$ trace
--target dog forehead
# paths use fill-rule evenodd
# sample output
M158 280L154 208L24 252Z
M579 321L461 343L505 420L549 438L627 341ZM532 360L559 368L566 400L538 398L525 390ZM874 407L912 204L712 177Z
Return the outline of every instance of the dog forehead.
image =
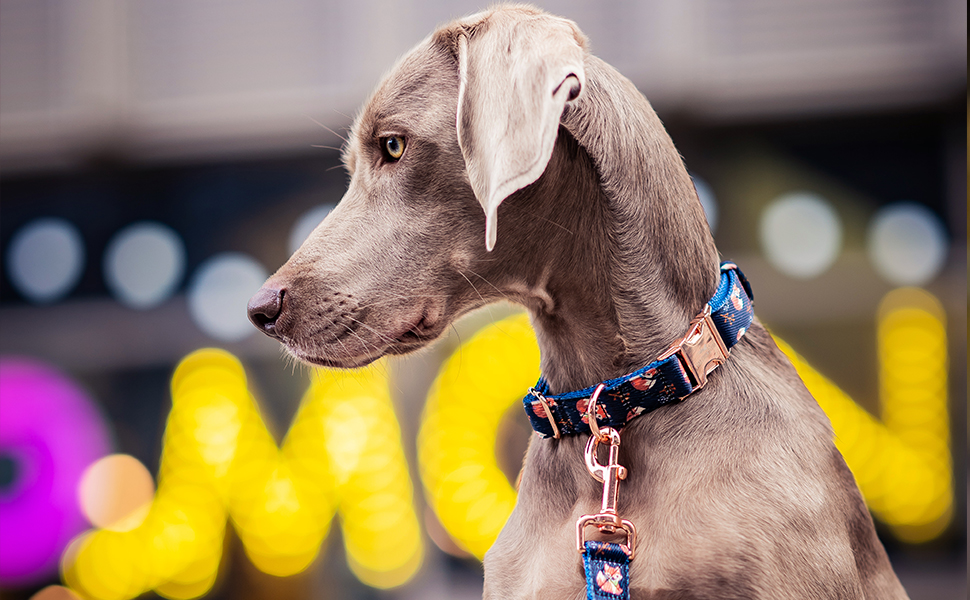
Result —
M382 128L392 131L401 128L407 129L401 132L416 135L433 135L445 122L454 128L454 116L457 106L458 76L457 63L447 51L427 39L408 53L389 71L363 108L354 130L359 135L365 137L381 133Z

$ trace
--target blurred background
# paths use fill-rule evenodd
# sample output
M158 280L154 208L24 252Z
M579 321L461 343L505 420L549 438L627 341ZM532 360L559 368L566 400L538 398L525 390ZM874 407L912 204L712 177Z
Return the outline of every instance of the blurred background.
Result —
M501 397L477 434L446 414L448 357L470 339L500 358L495 364L465 358L465 377L479 375L524 391L537 369L529 335L507 305L469 316L431 350L353 375L315 374L284 359L276 343L258 334L245 318L246 301L341 197L348 181L337 152L354 112L394 61L438 25L484 7L470 1L196 0L0 0L0 594L4 598L242 598L473 598L481 596L481 556L515 499L512 488L530 432L514 393ZM537 1L538 6L577 21L596 53L632 80L650 99L686 160L723 256L737 261L753 284L759 318L800 356L800 369L829 415L898 573L914 599L966 598L967 290L966 3L959 0L655 0L639 2ZM503 339L475 332L512 314ZM439 458L465 448L469 465ZM370 432L350 440L347 430Z

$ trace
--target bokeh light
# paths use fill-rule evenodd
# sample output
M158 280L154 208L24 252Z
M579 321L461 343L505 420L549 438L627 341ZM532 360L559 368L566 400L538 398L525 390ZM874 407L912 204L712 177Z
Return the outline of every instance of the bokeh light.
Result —
M897 522L896 533L903 541L920 542L935 538L950 523L952 507L952 487L948 405L948 356L945 313L939 301L929 293L919 288L902 288L889 293L881 302L878 313L878 349L880 361L880 393L883 421L907 447L918 453L925 466L925 474L921 478L905 472L897 481L897 485L921 489L921 493L901 495L892 517ZM921 503L923 493L930 497Z
M933 279L941 270L946 259L947 245L946 232L938 217L923 205L906 202L883 207L874 217L867 231L867 247L870 259L877 272L890 283L903 286L924 285Z
M193 277L188 290L188 300L190 315L200 329L215 339L227 342L241 341L256 331L248 320L246 308L249 299L260 287L267 277L267 273L261 264L249 256L239 253L224 253L212 257L200 266Z
M85 252L81 235L71 223L59 218L41 218L29 223L15 233L7 250L7 267L10 278L17 290L30 301L37 303L49 303L62 298L76 285L83 271L85 259Z
M319 411L323 431L304 433L323 442L339 500L338 506L345 547L351 569L360 580L373 587L388 588L401 585L411 579L421 566L424 549L413 497L414 492L402 443L400 429L392 406L386 379L378 374L383 364L355 375L316 372L311 390L310 410Z
M382 589L409 582L421 565L424 550L398 424L391 402L383 364L354 372L316 372L281 448L276 445L248 388L242 365L231 354L208 348L187 356L172 377L172 407L165 429L157 492L142 523L128 531L95 530L77 539L63 556L64 581L87 598L127 600L152 589L169 598L195 598L208 592L214 586L222 558L226 521L231 519L248 557L257 568L274 576L289 576L303 571L317 558L334 514L339 514L350 568L365 584Z
M81 597L68 588L58 585L51 585L42 589L30 597L30 600L83 600Z
M293 225L288 240L288 249L290 254L295 253L312 232L329 214L335 208L335 204L323 204L312 208L302 214Z
M883 423L856 404L838 387L815 370L789 346L777 338L778 345L790 358L804 382L831 420L836 436L836 444L853 473L870 509L882 521L891 526L896 536L910 543L925 542L938 536L951 521L953 503L946 374L947 354L943 312L935 298L923 290L905 289L892 292L883 300L879 315L880 393Z
M147 468L135 457L123 454L112 454L97 461L87 468L82 476L78 491L79 501L83 512L91 524L97 527L114 531L129 531L142 523L147 514L154 496L154 482Z
M77 384L53 368L37 361L5 357L0 359L0 452L5 470L3 486L0 490L0 585L7 587L21 586L44 580L56 572L59 557L71 538L84 529L86 522L77 503L76 491L83 472L93 462L110 452L110 438L108 428L94 403Z
M839 217L829 202L818 194L804 191L786 193L772 201L763 212L760 222L760 237L762 248L769 262L781 272L791 277L805 279L813 278L825 272L837 258L842 246L842 226Z
M503 416L510 406L520 403L524 393L539 377L539 349L527 317L519 314L487 327L454 353L444 366L429 394L418 439L419 465L428 500L442 525L462 547L480 559L493 543L515 505L516 493L497 463L495 448L498 429Z
M148 221L132 224L116 234L108 245L104 258L104 273L106 284L118 300L127 306L138 309L147 309L161 304L173 294L182 278L185 268L185 251L183 242L175 231L161 223Z

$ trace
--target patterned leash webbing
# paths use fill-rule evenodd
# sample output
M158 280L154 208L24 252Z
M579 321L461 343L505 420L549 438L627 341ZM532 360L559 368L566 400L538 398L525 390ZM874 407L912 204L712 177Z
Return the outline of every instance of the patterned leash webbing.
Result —
M620 544L590 540L585 542L583 554L584 567L586 578L587 600L629 600L629 567L630 557Z

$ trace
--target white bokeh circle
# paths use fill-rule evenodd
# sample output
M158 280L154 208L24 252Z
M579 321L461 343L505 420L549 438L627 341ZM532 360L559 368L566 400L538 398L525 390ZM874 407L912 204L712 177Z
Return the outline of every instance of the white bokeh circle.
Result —
M190 315L202 331L212 337L225 342L240 341L256 331L248 319L247 306L249 299L261 286L267 278L267 271L254 259L242 253L224 253L212 257L200 266L192 278L188 290L188 304Z
M78 282L83 272L85 259L85 250L81 235L71 223L59 218L41 218L27 224L15 233L8 247L6 258L8 271L11 281L18 291L29 300L36 303L51 303L68 294Z
M174 293L183 276L185 267L185 248L180 236L172 229L158 222L145 221L133 224L118 232L109 243L104 256L104 273L106 284L118 300L127 306L138 309L147 309L159 305Z
M699 199L704 211L710 229L713 234L716 231L718 222L719 213L717 200L713 190L709 184L703 179L695 175L691 175L692 180Z
M770 263L780 271L792 277L804 279L814 278L826 271L838 257L842 244L842 226L838 215L827 200L815 193L804 191L786 193L772 201L762 214L760 224L760 238L763 250Z
M935 214L923 205L910 202L905 202L887 206L878 211L870 223L867 233L867 248L870 260L878 273L889 282L898 285L924 285L938 275L946 260L947 248L947 236L943 225Z
M333 204L323 204L312 208L303 213L295 222L291 230L288 242L288 250L291 255L295 253L312 232L335 207Z

